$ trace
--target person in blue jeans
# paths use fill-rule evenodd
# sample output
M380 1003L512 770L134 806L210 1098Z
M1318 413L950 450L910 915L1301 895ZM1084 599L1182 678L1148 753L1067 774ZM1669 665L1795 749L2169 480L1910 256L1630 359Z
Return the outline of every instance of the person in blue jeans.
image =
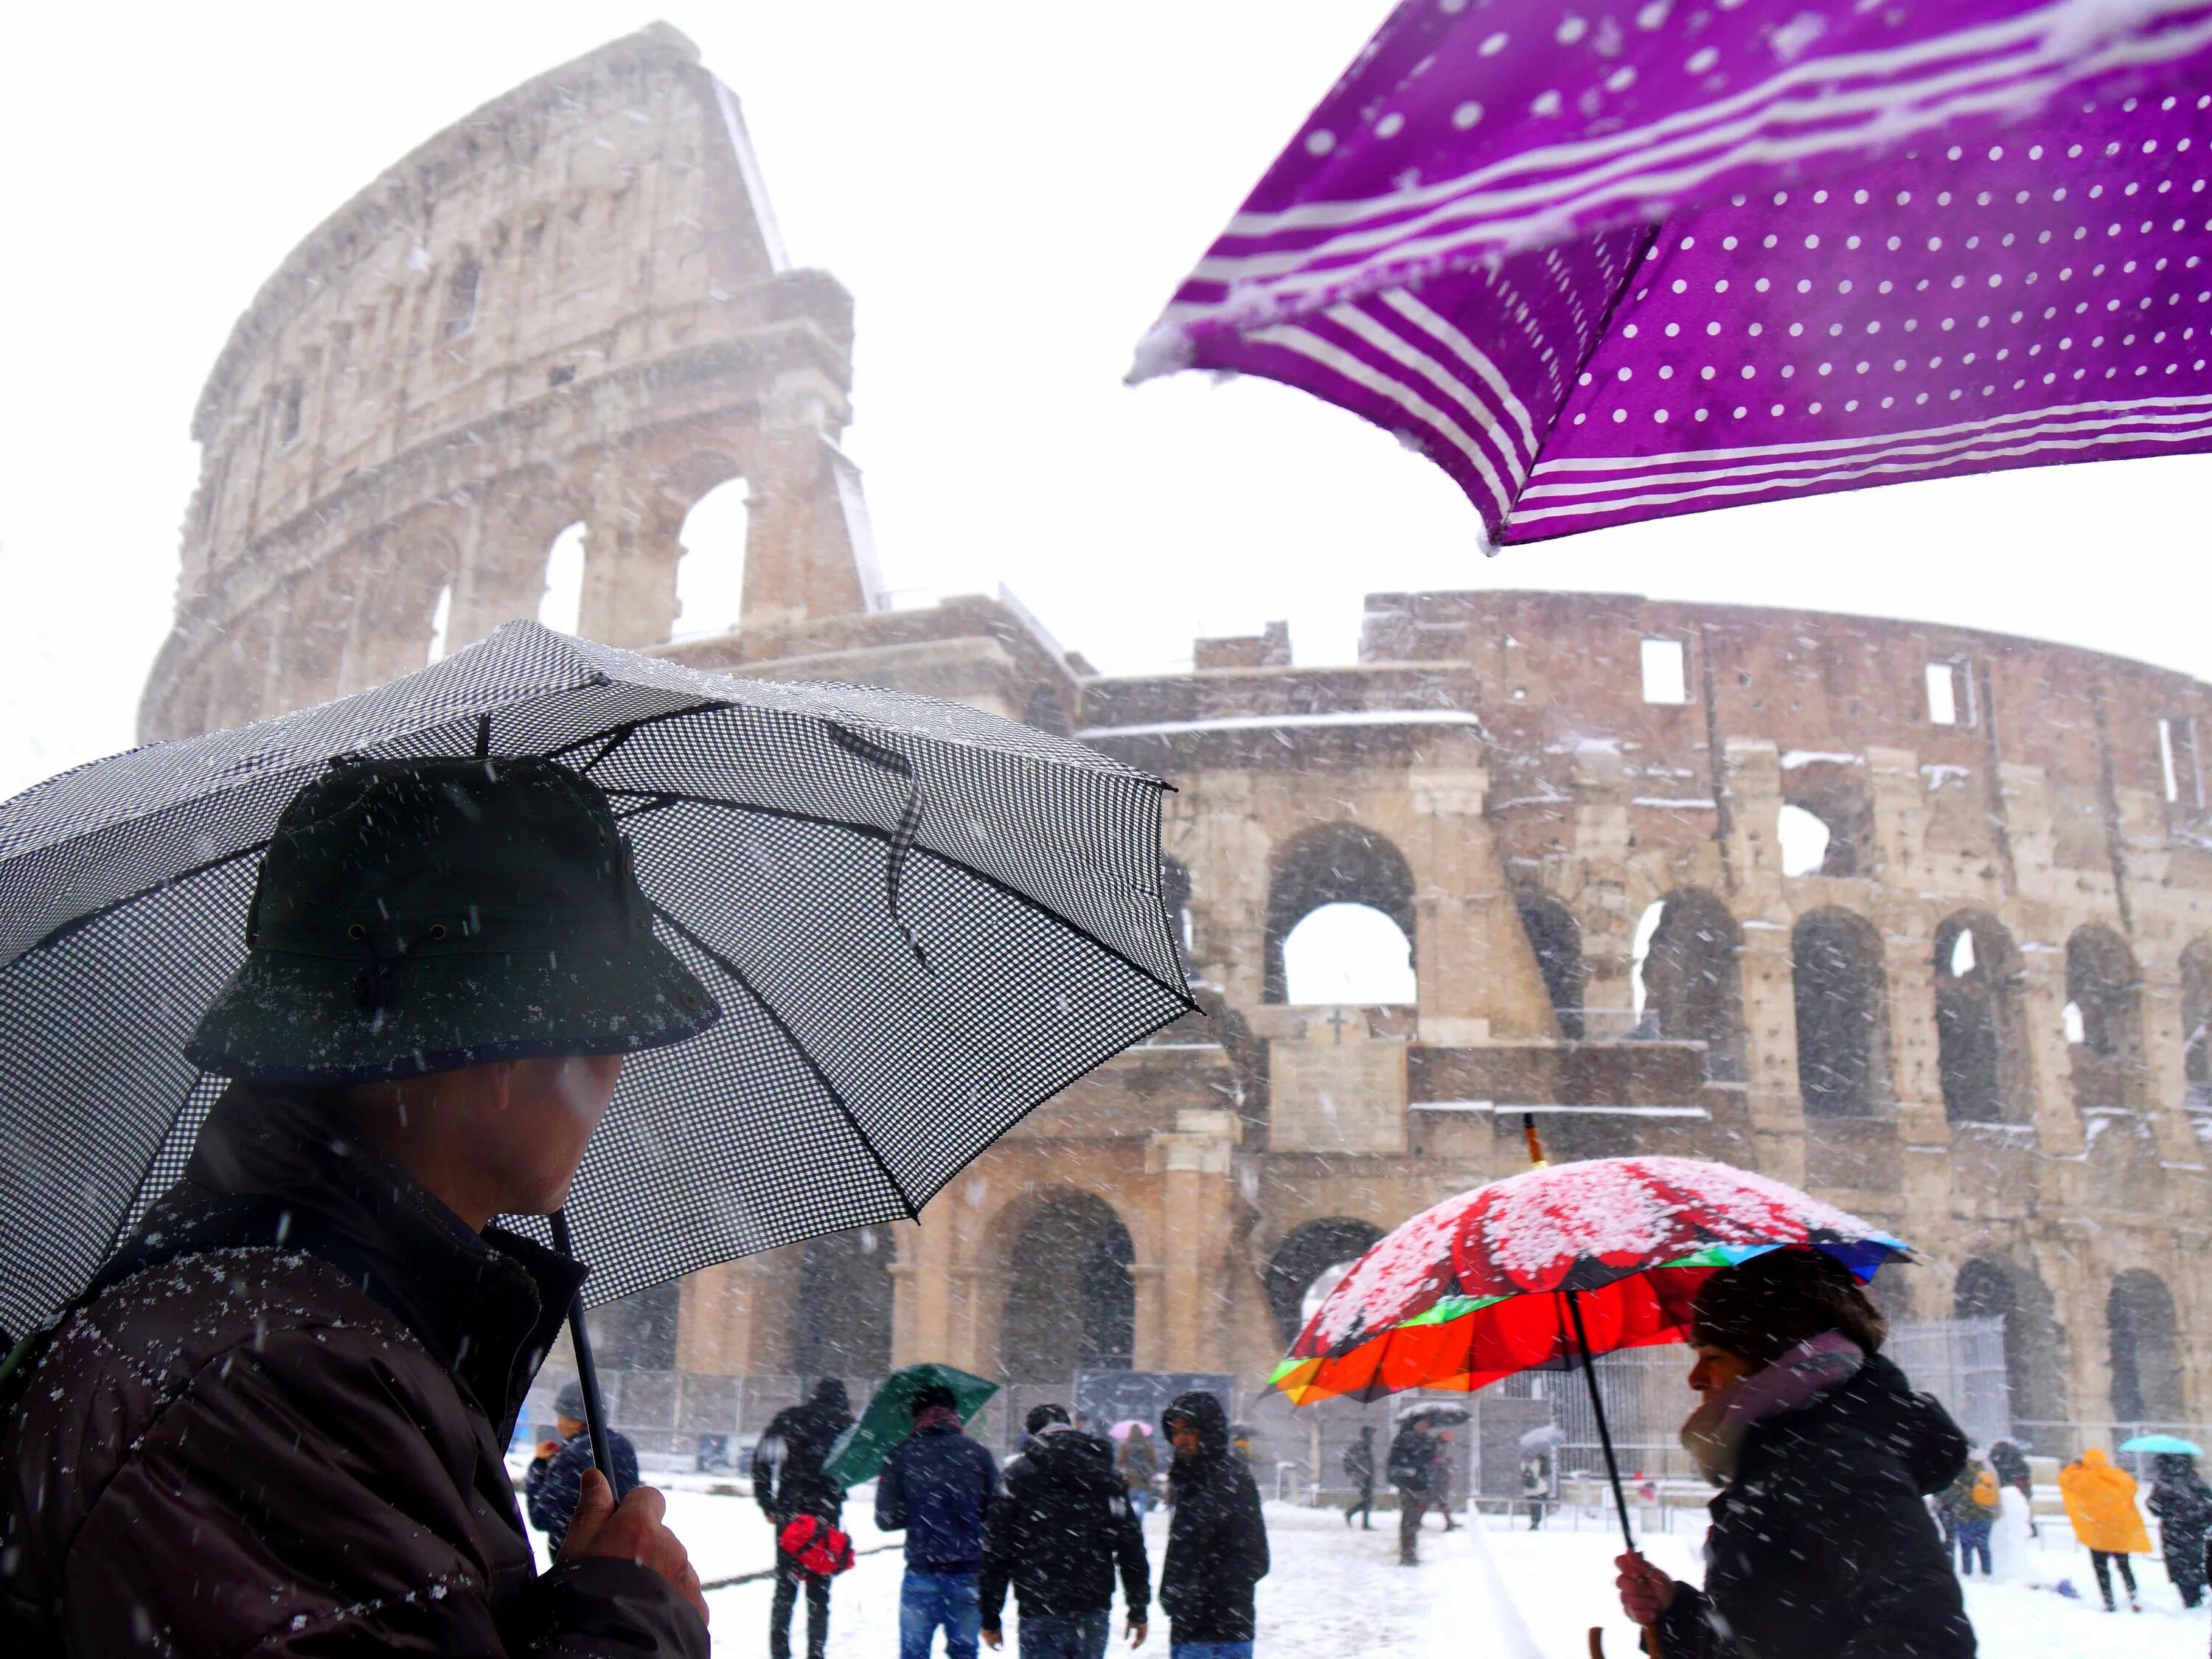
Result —
M932 1386L918 1390L912 1401L913 1427L908 1439L890 1455L878 1477L876 1517L879 1530L906 1532L900 1613L900 1659L928 1659L938 1628L945 1629L947 1659L977 1659L981 1620L977 1581L982 1561L986 1510L999 1485L999 1468L987 1449L963 1434L955 1397L948 1388Z

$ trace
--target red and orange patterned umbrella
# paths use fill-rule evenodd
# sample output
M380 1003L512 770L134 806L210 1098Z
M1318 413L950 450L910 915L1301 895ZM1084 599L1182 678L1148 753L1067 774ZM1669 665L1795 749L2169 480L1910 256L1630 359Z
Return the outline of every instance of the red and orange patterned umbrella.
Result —
M1590 1354L1686 1340L1691 1298L1717 1270L1774 1248L1812 1246L1836 1257L1864 1279L1908 1247L1881 1230L1781 1182L1717 1163L1668 1157L1599 1159L1530 1170L1443 1201L1407 1221L1362 1255L1319 1307L1272 1379L1297 1405L1344 1395L1367 1400L1414 1388L1471 1390L1524 1370L1573 1366Z

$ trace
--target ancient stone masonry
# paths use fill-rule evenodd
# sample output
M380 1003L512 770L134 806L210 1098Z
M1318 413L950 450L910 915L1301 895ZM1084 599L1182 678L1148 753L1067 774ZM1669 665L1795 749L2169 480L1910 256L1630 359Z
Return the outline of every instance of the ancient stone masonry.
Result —
M730 672L897 685L1066 732L1170 780L1161 897L1204 1008L1042 1106L908 1224L865 1230L693 1275L651 1364L714 1379L942 1359L1007 1380L1014 1409L1085 1367L1231 1371L1255 1393L1320 1276L1420 1207L1522 1165L1521 1113L1533 1110L1556 1158L1662 1150L1725 1158L1806 1185L1911 1239L1927 1261L1883 1279L1893 1312L2004 1321L2014 1416L2034 1422L2212 1419L2212 826L2203 754L2212 687L2088 651L1940 626L1607 596L1493 592L1372 595L1356 665L1300 666L1285 630L1197 643L1188 672L1101 677L1005 596L880 610L836 436L846 420L850 307L827 276L784 269L733 100L659 27L520 88L428 143L304 243L242 319L197 416L207 462L188 533L177 629L146 694L149 737L257 716L420 665L444 590L453 644L537 606L552 533L588 525L585 632ZM753 488L741 626L722 636L667 644L682 511L711 483L742 473ZM1297 980L1301 928L1341 906L1405 945L1411 980L1382 1001L1316 1002Z
M434 137L362 191L296 248L241 316L204 389L191 426L204 463L186 525L176 627L149 682L140 723L149 738L234 724L375 684L422 665L440 623L454 647L540 605L550 545L566 526L586 526L582 632L633 647L665 640L677 611L678 532L690 506L715 485L742 476L749 489L744 609L762 621L863 612L878 602L855 471L836 442L849 416L852 301L830 275L788 265L736 101L675 31L659 24L521 86Z

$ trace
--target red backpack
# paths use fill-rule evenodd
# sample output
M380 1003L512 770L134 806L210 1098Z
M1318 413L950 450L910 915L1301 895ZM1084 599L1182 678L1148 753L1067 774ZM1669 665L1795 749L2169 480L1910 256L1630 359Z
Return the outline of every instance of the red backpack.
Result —
M848 1570L854 1563L850 1536L817 1516L801 1514L786 1523L777 1536L780 1552L791 1558L800 1571L814 1577L825 1579Z

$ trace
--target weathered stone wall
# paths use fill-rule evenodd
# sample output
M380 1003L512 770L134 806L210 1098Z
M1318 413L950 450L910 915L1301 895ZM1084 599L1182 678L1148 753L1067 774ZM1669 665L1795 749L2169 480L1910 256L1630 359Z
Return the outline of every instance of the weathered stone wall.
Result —
M424 664L442 592L454 648L540 605L550 543L566 526L586 526L582 632L633 647L666 640L677 611L678 534L689 507L714 486L742 476L750 489L744 605L757 621L860 612L876 603L854 471L834 442L849 418L851 300L827 273L788 268L735 100L674 30L659 24L523 85L434 137L361 192L296 248L240 319L206 386L192 424L204 465L187 520L176 626L148 684L140 724L149 738L235 724L378 683Z

